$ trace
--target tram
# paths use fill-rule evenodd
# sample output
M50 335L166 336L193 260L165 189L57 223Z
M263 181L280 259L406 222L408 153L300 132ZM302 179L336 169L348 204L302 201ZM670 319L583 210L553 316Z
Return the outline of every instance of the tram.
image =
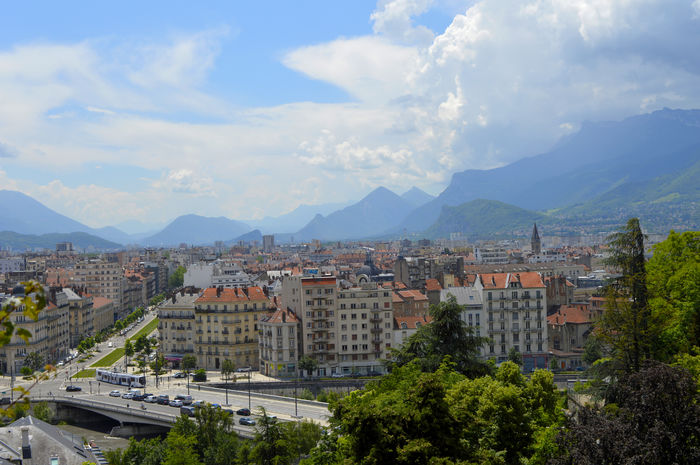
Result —
M146 377L143 375L139 375L108 371L110 370L96 369L96 380L103 382L131 387L142 388L146 386Z

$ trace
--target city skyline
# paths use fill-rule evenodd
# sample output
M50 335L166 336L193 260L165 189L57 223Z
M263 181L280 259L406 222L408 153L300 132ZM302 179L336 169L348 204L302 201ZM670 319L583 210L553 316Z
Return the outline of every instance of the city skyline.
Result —
M699 108L700 1L605 3L394 0L343 4L310 1L293 7L282 2L251 5L154 3L144 6L131 1L115 6L46 3L37 9L18 4L8 5L0 26L0 136L0 186L26 193L61 213L96 228L131 220L161 224L187 212L245 220L280 215L303 203L354 202L380 185L401 193L415 185L434 196L444 189L454 171L497 167L546 150L585 121L616 120L666 107Z

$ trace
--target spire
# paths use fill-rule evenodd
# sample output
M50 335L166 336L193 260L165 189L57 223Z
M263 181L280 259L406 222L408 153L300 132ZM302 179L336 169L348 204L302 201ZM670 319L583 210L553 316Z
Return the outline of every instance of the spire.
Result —
M531 240L531 249L533 254L540 254L541 252L541 243L536 223L534 223Z

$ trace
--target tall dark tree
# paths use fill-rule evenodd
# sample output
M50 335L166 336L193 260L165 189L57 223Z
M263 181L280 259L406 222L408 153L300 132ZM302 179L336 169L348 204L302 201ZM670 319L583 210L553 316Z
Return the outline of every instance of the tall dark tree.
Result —
M307 355L303 355L297 364L302 373L306 372L309 376L318 366L318 362L316 359L312 358Z
M432 322L422 326L397 350L392 351L392 364L402 366L416 359L424 371L435 371L440 365L445 357L449 356L454 363L457 370L469 376L477 376L486 374L490 371L489 366L479 360L479 350L489 339L475 336L472 327L467 326L461 317L463 307L458 304L455 297L450 295L447 301L431 306L430 311Z
M604 464L614 465L641 464L700 464L700 395L695 381L687 371L652 361L646 361L640 371L623 375L610 391L609 402L603 409L587 407L581 409L570 421L569 427L559 440L562 454L550 464L557 465L579 464L583 465Z
M606 310L601 321L601 336L612 348L614 357L624 371L639 371L642 362L652 356L652 350L655 345L655 326L651 320L646 278L644 236L637 218L632 218L622 230L611 235L608 242L610 255L606 262L622 274L608 286L607 293Z

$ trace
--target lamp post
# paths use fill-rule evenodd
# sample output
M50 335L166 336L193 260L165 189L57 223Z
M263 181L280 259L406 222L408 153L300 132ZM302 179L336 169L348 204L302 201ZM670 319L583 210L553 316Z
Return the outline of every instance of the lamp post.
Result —
M248 409L251 410L251 376L252 372L250 371L248 371L248 397L249 405Z

